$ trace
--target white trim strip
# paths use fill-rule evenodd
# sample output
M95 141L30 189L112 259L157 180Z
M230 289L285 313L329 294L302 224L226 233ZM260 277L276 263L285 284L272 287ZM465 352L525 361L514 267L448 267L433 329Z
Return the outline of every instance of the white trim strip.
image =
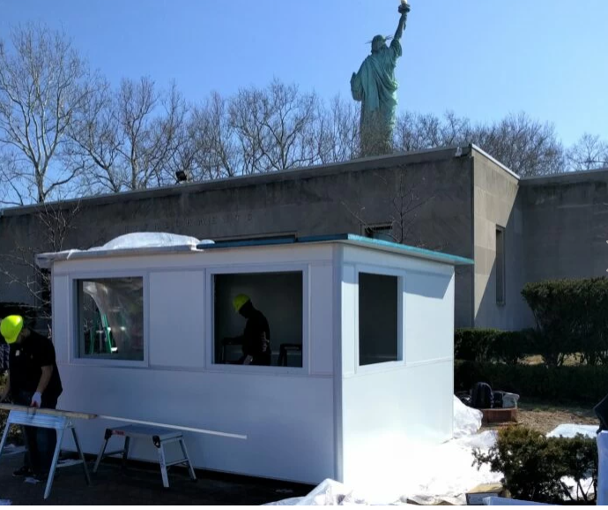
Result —
M153 422L116 417L103 415L97 415L98 418L110 420L154 426L176 430L205 434L238 439L247 440L247 436L238 434L227 433L216 431L179 426Z
M505 165L495 158L476 145L472 144L472 148L499 166L508 173L517 179L518 181L521 180L521 177Z

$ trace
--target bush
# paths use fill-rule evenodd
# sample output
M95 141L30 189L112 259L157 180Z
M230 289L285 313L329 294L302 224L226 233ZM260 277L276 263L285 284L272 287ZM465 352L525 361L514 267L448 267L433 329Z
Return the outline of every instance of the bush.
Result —
M490 359L510 364L516 364L528 354L533 354L535 350L534 334L534 330L526 330L522 331L508 331L500 332L495 336L494 341L491 345L489 351L489 355Z
M477 465L489 464L491 471L504 474L503 483L514 498L545 503L561 503L565 500L594 503L597 485L598 461L597 449L595 440L580 435L575 438L548 438L536 431L523 427L510 427L499 431L496 445L485 455L478 450L474 452ZM565 477L569 477L575 480L576 487L572 489L561 480ZM592 479L591 488L582 482L588 478Z
M476 382L487 382L493 389L516 393L524 397L555 402L578 402L588 404L596 404L608 394L608 366L578 366L550 367L543 365L513 365L455 361L455 391L469 391Z
M534 351L533 336L530 330L513 332L505 331L505 332L494 329L474 329L464 328L455 330L454 348L455 352L455 358L461 360L483 362L494 360L512 364L515 364L528 353Z
M538 353L542 355L546 364L554 366L562 365L567 354L580 354L581 361L593 365L608 362L608 291L608 277L584 279L568 279L526 284L521 293L534 314L539 334L536 339Z
M482 329L464 328L455 330L454 346L456 359L472 361L488 361L490 349L500 331L493 329Z

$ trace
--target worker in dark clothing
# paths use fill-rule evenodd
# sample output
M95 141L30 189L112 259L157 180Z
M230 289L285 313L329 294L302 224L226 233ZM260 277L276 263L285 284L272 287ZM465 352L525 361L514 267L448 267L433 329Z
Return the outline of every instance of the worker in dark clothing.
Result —
M271 364L270 332L268 322L265 316L258 310L253 305L250 298L244 294L240 294L234 298L233 305L236 312L248 320L247 321L243 335L233 340L240 340L242 344L242 350L243 354L237 364L267 366Z
M0 401L4 400L10 395L14 404L40 408L56 409L58 398L62 392L62 386L55 358L55 351L51 340L29 329L24 327L23 317L14 315L5 318L0 324L0 332L10 347L9 362L9 377L7 386L0 396ZM26 445L28 450L24 466L13 473L17 476L30 476L39 481L45 480L50 469L57 439L55 430L35 427L24 427Z

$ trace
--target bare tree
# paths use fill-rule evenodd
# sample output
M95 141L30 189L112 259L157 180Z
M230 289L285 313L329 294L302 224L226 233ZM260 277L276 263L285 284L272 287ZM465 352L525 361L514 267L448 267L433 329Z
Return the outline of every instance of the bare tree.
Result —
M38 316L45 320L51 320L51 276L49 270L41 269L36 263L35 257L38 253L47 252L58 252L64 250L68 236L75 228L75 221L80 211L79 203L67 206L61 202L56 203L45 203L36 211L34 228L40 233L36 237L39 242L35 245L29 242L24 245L18 244L11 250L0 256L0 274L4 275L9 285L17 285L29 295L37 311Z
M235 130L242 157L241 173L248 174L282 170L311 164L311 157L304 142L308 127L314 120L318 99L315 94L301 94L295 85L286 85L275 79L266 90L252 88L240 90L236 97L231 99L229 108L231 125Z
M395 146L398 150L411 151L475 143L515 172L521 176L544 175L565 172L564 148L557 138L553 125L537 121L524 114L510 115L496 123L472 125L469 119L457 116L449 111L441 118L431 114L423 115L408 112L398 117L395 132Z
M600 137L585 133L578 142L571 147L567 152L567 157L571 170L576 171L592 170L602 168L608 168L608 142L604 141Z
M557 138L554 126L548 123L542 123L532 119L525 112L517 115L510 115L504 119L492 125L479 127L475 129L473 142L477 144L520 176L525 177L560 173L565 171L564 149L561 143Z
M123 185L126 189L134 190L175 181L171 178L164 173L167 164L177 151L182 140L178 133L183 124L185 115L185 104L175 85L171 89L168 94L162 94L157 91L154 82L148 78L142 78L137 82L130 80L123 80L117 97L117 112L122 138L119 150L125 174Z
M76 162L85 168L80 177L80 187L83 195L89 195L106 192L117 193L123 189L126 176L119 162L121 154L120 150L122 142L119 121L115 106L115 99L109 83L103 78L98 78L93 84L90 95L70 126L69 133L72 142L67 149L69 159Z
M358 103L346 102L337 95L330 102L328 108L323 104L319 105L316 121L308 142L312 148L315 160L322 164L347 161L355 158L359 152L360 144L359 119L360 115Z
M65 36L42 26L29 25L15 30L11 37L12 49L8 48L4 41L0 41L0 150L12 164L3 172L5 181L9 181L12 187L10 193L0 198L1 203L18 204L33 202L42 203L76 177L80 168L73 165L67 167L54 163L60 158L68 127L89 92L85 82L87 75L87 67Z
M81 161L86 170L80 181L83 189L89 193L109 192L116 193L126 190L134 190L174 183L175 179L174 171L178 153L187 140L184 134L187 107L181 94L174 85L167 91L159 91L151 79L144 77L137 81L123 79L118 90L114 92L105 80L98 79L79 116L75 119L70 134L73 141L70 154L72 160Z
M230 122L229 105L227 100L223 98L217 93L212 93L206 102L201 106L194 109L187 128L187 141L180 153L191 154L192 180L198 181L230 177L240 174L243 158L238 146L235 129ZM185 162L184 167L189 166Z
M375 210L371 213L364 204L372 199L363 200L362 195L365 191L358 187L354 195L358 197L355 206L342 200L342 204L351 216L356 219L365 233L371 237L379 236L396 243L405 244L426 248L439 249L439 246L429 246L427 241L423 239L417 234L415 226L419 219L420 209L435 199L435 195L428 192L426 179L423 175L411 173L407 167L401 166L388 174L374 171L374 189L382 189L389 192L380 194L382 198L372 200ZM376 221L381 217L382 221Z

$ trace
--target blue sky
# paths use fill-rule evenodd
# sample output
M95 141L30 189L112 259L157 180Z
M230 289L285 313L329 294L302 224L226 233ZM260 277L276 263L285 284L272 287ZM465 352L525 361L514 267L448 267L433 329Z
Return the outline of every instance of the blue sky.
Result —
M41 20L53 28L62 28L73 40L74 46L114 83L122 77L151 76L162 87L174 80L189 100L203 100L212 89L227 95L246 85L265 86L273 77L299 84L302 90L316 90L322 97L350 96L349 78L370 50L365 43L378 33L392 34L398 21L396 0L37 0L0 0L0 37L6 37L12 24ZM412 9L404 39L404 55L398 66L400 109L441 114L447 109L479 121L488 121L522 110L539 119L554 122L564 144L572 144L586 131L608 138L608 31L605 26L608 15L608 0L411 0Z

